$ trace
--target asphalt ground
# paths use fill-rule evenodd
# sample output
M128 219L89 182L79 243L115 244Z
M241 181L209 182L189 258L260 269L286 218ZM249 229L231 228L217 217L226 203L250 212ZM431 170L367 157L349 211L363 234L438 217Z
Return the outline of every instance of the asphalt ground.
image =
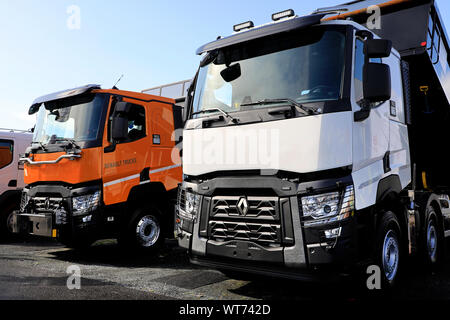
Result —
M185 251L170 243L155 256L148 256L121 249L113 239L98 242L85 251L81 252L66 248L51 240L35 239L28 239L19 241L0 244L0 300L179 300L305 300L303 301L334 299L353 301L376 299L422 300L450 300L450 260L447 256L444 266L436 272L425 271L420 265L414 263L406 270L401 285L392 292L370 291L359 281L350 280L346 277L329 283L313 283L266 278L247 280L230 279L218 271L191 265ZM66 269L74 265L80 270L79 289L68 289L67 282L74 283Z

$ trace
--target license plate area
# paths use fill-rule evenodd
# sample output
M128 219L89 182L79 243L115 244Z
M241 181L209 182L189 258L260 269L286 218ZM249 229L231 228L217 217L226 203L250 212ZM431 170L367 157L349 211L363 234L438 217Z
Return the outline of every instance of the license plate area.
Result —
M43 215L27 214L21 214L19 218L25 220L28 227L29 234L39 236L48 237L52 237L53 233L53 221L52 216Z

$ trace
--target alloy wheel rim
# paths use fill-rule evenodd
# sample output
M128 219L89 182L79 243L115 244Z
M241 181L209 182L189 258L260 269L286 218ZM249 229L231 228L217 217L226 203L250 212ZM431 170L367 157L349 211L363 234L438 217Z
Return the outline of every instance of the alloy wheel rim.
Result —
M432 220L430 220L427 230L427 244L428 254L431 261L434 262L436 261L437 247L437 234L436 229Z
M160 227L158 221L152 216L148 215L141 218L137 224L136 233L137 238L141 246L146 247L150 247L154 245L158 241L160 234Z
M392 229L386 234L383 245L382 259L382 263L385 275L388 281L393 281L397 275L399 260L399 246L397 238L395 233Z

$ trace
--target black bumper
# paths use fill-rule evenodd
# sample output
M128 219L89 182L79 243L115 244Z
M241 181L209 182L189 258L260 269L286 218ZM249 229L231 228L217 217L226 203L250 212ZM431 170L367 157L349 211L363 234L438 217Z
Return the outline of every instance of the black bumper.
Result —
M63 224L55 224L55 215L51 212L40 214L14 212L13 217L13 233L25 235L27 234L37 236L55 238L59 238L61 232L68 234L72 234L83 237L84 236L92 236L96 234L98 235L99 227L97 222L98 216L98 211L94 211L88 214L92 216L91 222L83 222L82 220L84 216L76 217L69 217L70 222Z
M274 177L240 177L214 178L205 182L185 181L180 188L201 196L200 211L194 221L183 221L182 215L176 214L180 221L177 232L180 246L188 250L193 263L209 267L266 275L278 276L303 280L316 277L316 271L326 270L326 274L346 272L368 259L361 253L368 252L365 248L367 242L361 240L367 232L361 222L362 213L356 212L343 220L316 225L306 224L303 217L300 198L310 194L317 194L341 190L342 194L346 187L352 185L352 176L345 176L341 178L299 183L292 182ZM232 215L215 211L212 203L226 199L245 197L250 200L261 198L265 191L264 197L274 197L278 205L271 219L266 218L238 216L234 211ZM250 239L215 239L211 223L216 224L217 220L223 221L222 225L230 225L237 230L242 226L251 230L251 224L258 223L262 226L276 224L276 243L262 244ZM325 235L334 229L339 229L339 236L330 239ZM318 278L323 279L325 275L321 274ZM254 235L253 229L248 234ZM180 198L184 197L180 190Z
M343 273L339 273L339 270L314 270L310 268L289 268L278 266L270 266L253 265L248 263L232 261L210 257L199 257L191 254L190 261L193 264L209 268L221 270L225 270L252 275L256 275L264 277L280 278L308 282L321 282L326 283L338 281L348 274Z

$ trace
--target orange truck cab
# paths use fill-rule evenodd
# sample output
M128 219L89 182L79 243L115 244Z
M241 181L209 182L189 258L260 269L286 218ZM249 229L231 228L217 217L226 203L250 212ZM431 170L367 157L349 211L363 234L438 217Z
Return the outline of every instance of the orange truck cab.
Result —
M182 178L180 153L175 147L181 138L174 133L183 126L182 107L177 105L175 100L151 95L114 89L104 91L96 84L55 93L36 99L28 112L38 116L32 144L20 160L24 165L24 178L26 186L23 191L20 209L13 216L13 232L56 238L68 247L85 247L100 239L116 238L125 244L153 250L160 245L166 235L171 235L173 231L173 203L176 199L176 189Z

